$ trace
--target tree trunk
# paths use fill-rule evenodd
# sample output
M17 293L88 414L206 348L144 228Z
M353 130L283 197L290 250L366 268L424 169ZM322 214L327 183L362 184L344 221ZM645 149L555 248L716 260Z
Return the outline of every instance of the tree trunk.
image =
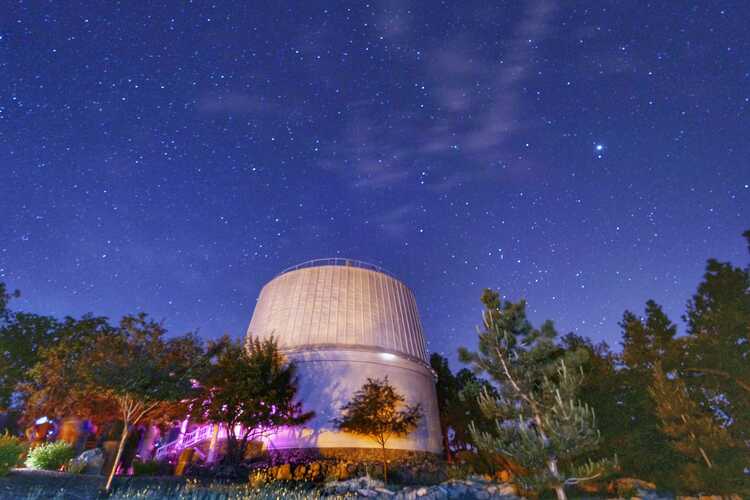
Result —
M112 482L118 465L122 455L125 443L127 439L129 433L128 428L128 421L124 419L123 424L123 429L116 456L114 461L105 486L105 492L109 492L111 487Z
M384 477L384 484L388 484L387 469L387 460L385 444L383 444L382 447L382 458Z
M551 473L555 478L559 480L560 478L559 472L556 459L550 459L548 462L548 468ZM567 500L567 497L563 485L558 485L560 486L555 486L555 492L558 500Z
M441 428L443 442L444 454L446 463L451 464L452 462L452 454L450 448L448 436L448 428Z

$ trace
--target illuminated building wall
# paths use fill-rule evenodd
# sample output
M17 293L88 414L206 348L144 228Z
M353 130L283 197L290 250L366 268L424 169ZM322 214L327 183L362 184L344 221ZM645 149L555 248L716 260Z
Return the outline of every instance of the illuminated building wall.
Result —
M332 427L330 420L339 415L339 410L369 378L387 378L411 405L420 403L425 415L418 429L408 437L389 441L389 448L438 452L442 449L433 373L429 366L424 337L413 293L403 283L374 266L346 259L327 259L303 264L283 272L262 288L247 334L262 339L273 335L278 341L280 349L297 364L299 380L298 396L306 408L316 411L316 417L302 429L283 431L273 439L272 446L278 448L335 447L378 447L375 443L367 439L339 432Z

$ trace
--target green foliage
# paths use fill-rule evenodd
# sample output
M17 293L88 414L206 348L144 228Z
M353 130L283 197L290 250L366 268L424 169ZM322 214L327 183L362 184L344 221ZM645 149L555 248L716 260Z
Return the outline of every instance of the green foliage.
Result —
M660 306L653 301L647 301L643 319L629 311L625 312L621 322L623 342L623 351L618 364L618 371L614 376L615 382L614 389L620 415L609 423L606 445L614 447L620 456L624 473L640 478L673 486L669 482L680 462L680 457L675 453L661 429L648 388L653 382L654 367L658 361L668 366L674 365L676 327L665 314Z
M65 467L65 471L71 474L81 474L85 469L87 465L84 461L80 461L73 458L66 463Z
M476 371L488 373L497 385L497 396L484 391L479 395L479 404L485 416L495 421L491 428L480 428L474 421L470 428L475 447L489 453L501 453L523 467L528 473L516 479L524 489L535 491L547 488L555 488L560 499L564 496L563 486L601 477L612 464L603 460L596 463L580 464L580 457L597 448L600 439L593 410L577 399L577 393L584 377L580 368L586 357L586 351L578 349L566 351L555 344L556 332L551 322L545 322L540 329L534 329L526 318L525 303L500 302L499 294L487 289L481 298L486 307L483 317L484 328L479 335L479 351L475 353L462 349L460 354L463 361L472 363ZM576 475L583 470L588 476Z
M18 408L21 402L18 397L19 387L29 381L28 371L38 362L40 352L45 348L56 343L59 339L58 324L54 318L32 314L12 311L7 308L8 303L11 299L19 296L19 292L7 293L4 284L0 282L0 410L12 407Z
M57 441L55 442L41 444L29 450L25 463L25 466L32 469L51 470L58 470L76 455L73 447L64 441Z
M195 404L201 407L205 421L221 424L227 431L227 453L224 458L225 462L235 466L243 460L249 443L281 426L301 425L313 416L314 412L304 412L301 403L295 401L297 389L296 366L292 363L288 363L278 350L275 340L250 339L245 347L240 343L224 338L214 346L219 350L215 362L211 366L205 377L201 379L202 391L195 400Z
M83 316L80 320L68 317L60 323L58 329L59 339L63 339L41 350L38 361L29 372L29 381L22 386L27 402L26 421L32 421L37 417L43 415L56 418L62 418L71 415L90 420L97 425L107 424L118 417L118 408L108 395L92 387L88 382L86 373L90 368L89 361L101 338L114 335L115 329L104 317Z
M132 462L134 476L147 476L168 475L169 466L165 467L164 463L155 460L143 461L136 460Z
M430 365L437 375L436 389L445 456L450 461L454 452L467 449L470 445L469 423L473 421L489 425L491 422L487 421L477 403L480 392L487 391L491 394L496 394L493 386L486 381L477 377L473 372L464 368L454 375L450 369L447 359L439 354L433 353L430 358Z
M405 405L405 399L389 382L387 376L383 379L376 379L368 378L366 382L341 409L341 416L332 421L339 430L368 437L378 443L383 451L384 479L387 483L387 465L385 451L387 443L391 437L405 436L415 430L423 416L420 404L413 406Z
M710 491L714 493L737 493L737 488L743 486L743 469L745 465L742 460L742 456L726 427L717 419L717 415L703 408L689 396L684 380L672 373L669 377L658 362L654 369L654 380L650 390L663 434L669 439L669 443L683 458L680 467L675 476L682 480L681 489L693 492ZM748 481L744 481L744 488L749 487Z
M18 464L20 457L24 450L24 447L19 438L18 438L7 433L0 435L0 476L6 475L10 469L14 467Z
M679 371L692 398L704 408L709 408L726 416L725 421L728 430L737 442L750 442L750 267L740 268L728 263L709 259L704 277L687 308L688 334L681 342ZM750 230L744 234L750 243Z

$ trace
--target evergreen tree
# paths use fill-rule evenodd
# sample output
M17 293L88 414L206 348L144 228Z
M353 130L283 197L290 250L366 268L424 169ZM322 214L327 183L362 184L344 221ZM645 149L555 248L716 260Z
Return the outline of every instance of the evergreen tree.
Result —
M405 399L389 382L387 376L383 380L368 378L366 382L341 409L341 416L333 420L337 429L371 438L381 447L384 476L384 481L387 482L387 463L386 446L391 437L406 436L417 428L418 423L423 417L420 405L410 406L405 404Z
M614 441L623 471L627 474L663 484L675 476L673 472L682 460L673 450L661 430L654 403L649 394L649 388L653 382L654 366L661 360L667 365L673 364L675 327L658 304L651 300L646 303L645 318L640 318L630 311L625 311L621 324L623 341L615 392L621 413L616 425L621 425L619 432L614 428Z
M725 415L729 431L738 442L750 442L750 267L740 268L728 263L709 259L704 277L696 293L688 304L686 319L688 323L688 334L683 343L680 372L692 397L702 406ZM750 230L744 234L750 244Z
M556 332L551 322L545 322L540 329L533 328L526 317L525 302L501 302L498 293L486 289L481 299L486 307L483 317L483 329L479 334L479 349L476 353L461 349L460 354L463 361L472 363L477 371L485 372L497 383L498 397L483 393L478 400L486 417L496 420L493 431L481 431L473 424L471 430L474 443L481 450L502 453L520 464L530 473L518 479L524 489L535 490L553 487L559 500L567 498L563 487L601 477L609 466L608 461L577 463L576 459L596 448L600 440L593 411L577 399L577 392L582 380L579 368L585 354L579 350L566 352L555 344Z
M674 372L666 375L658 362L654 369L653 383L649 390L654 401L661 428L673 449L684 458L679 467L671 473L677 480L677 486L680 490L695 493L710 491L714 493L749 493L750 484L742 470L746 464L739 450L744 445L736 443L716 413L704 408L690 397L684 381Z
M573 352L583 350L587 355L580 366L584 374L579 391L579 399L584 403L596 411L597 423L601 436L601 444L597 450L592 451L591 456L601 459L612 455L612 450L616 450L619 458L630 439L628 413L623 410L623 382L622 371L618 369L618 357L605 342L595 343L590 339L573 333L569 333L561 338L560 344L563 349Z
M454 431L453 444L456 449L467 449L472 442L469 426L473 421L478 429L485 429L494 425L494 420L486 417L479 403L479 395L486 394L496 398L498 394L494 386L488 381L479 377L469 369L463 368L456 375L459 390L458 399L456 403L457 413Z
M663 370L660 363L655 363L653 383L649 389L650 394L654 401L662 430L670 439L670 443L678 453L686 456L692 460L703 462L708 469L713 469L715 462L711 457L718 451L731 445L731 440L726 430L716 422L715 416L703 410L689 397L684 383L680 378L669 379Z
M452 460L452 449L450 437L451 430L456 428L458 424L456 416L457 412L457 404L459 397L458 381L450 369L446 358L437 353L432 353L430 357L430 365L437 376L436 387L436 392L444 454L446 461L450 463Z
M437 353L432 353L430 360L431 366L437 375L436 389L445 457L449 463L455 451L467 449L471 441L469 425L472 421L477 423L478 427L483 429L495 424L484 416L478 403L478 397L484 390L493 395L497 394L493 386L485 380L479 378L472 372L464 367L454 375L449 366L446 358Z

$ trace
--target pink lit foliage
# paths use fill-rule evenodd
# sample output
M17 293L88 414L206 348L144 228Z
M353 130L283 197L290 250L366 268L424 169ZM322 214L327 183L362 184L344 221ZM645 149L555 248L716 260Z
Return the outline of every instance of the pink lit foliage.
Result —
M296 401L297 383L295 365L287 362L279 352L274 339L263 340L253 339L245 345L225 338L219 342L221 348L203 384L204 389L196 400L195 407L202 421L219 425L220 430L226 434L227 452L222 461L230 465L237 465L243 460L250 442L268 439L282 426L296 426L304 423L313 416L313 412L304 412L301 403Z

